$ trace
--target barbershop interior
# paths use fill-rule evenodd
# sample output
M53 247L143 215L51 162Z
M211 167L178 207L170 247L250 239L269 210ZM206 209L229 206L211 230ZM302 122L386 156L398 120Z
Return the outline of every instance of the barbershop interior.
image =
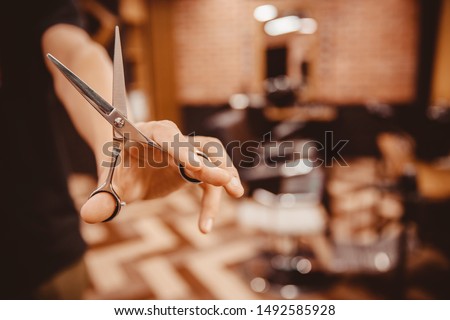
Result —
M86 26L93 38L113 55L114 27L120 25L129 108L135 122L167 119L176 123L184 134L215 137L221 141L238 171L245 190L244 196L238 199L223 195L212 232L206 235L198 231L197 223L202 189L192 183L165 197L128 203L114 221L95 224L80 223L82 235L88 246L85 261L90 283L82 296L86 299L450 299L450 267L450 0L272 0L122 0L118 1L80 0L79 5L86 18ZM78 135L62 111L59 117L65 131L69 189L75 205L80 208L97 185L95 161L89 148Z

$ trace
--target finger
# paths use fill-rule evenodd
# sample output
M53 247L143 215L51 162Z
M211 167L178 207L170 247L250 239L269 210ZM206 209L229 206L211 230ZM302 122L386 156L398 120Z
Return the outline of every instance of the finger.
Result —
M237 198L242 196L244 192L244 188L243 187L237 170L234 166L231 159L228 155L225 148L222 143L218 139L206 137L198 137L197 139L200 144L201 149L206 153L210 155L210 159L212 163L224 170L227 171L231 178L225 185L223 185L229 195Z
M82 207L80 211L80 215L83 221L90 223L96 223L101 222L109 218L114 212L116 208L116 202L113 196L106 192L100 192L91 197L87 201Z
M199 219L199 228L202 233L207 233L211 232L212 228L213 228L214 220L220 207L220 202L222 190L221 188L209 185L204 185L203 187L204 191L202 199L201 207L201 211Z
M195 172L201 170L203 166L203 162L200 157L196 154L196 148L180 131L176 125L176 124L171 121L166 120L162 121L156 121L138 124L138 128L148 137L153 140L163 148L167 152L179 163L185 167L188 171Z
M211 165L204 166L201 170L194 172L189 170L185 170L187 175L192 178L196 179L208 184L215 186L219 186L219 187L227 185L230 181L232 177L230 175L227 171L223 169L211 164Z
M237 198L241 197L244 193L244 189L241 182L239 175L235 167L231 164L231 166L227 165L225 163L220 166L224 169L229 173L232 178L230 180L224 187L228 194L232 196ZM231 163L231 159L229 159L227 155L226 157L228 158L226 163Z
M206 164L206 160L194 152L198 150L194 145L196 142L190 140L182 134L174 123L170 121L155 121L157 122L152 122L140 124L139 127L143 133L152 139L160 145L175 159L184 166L187 175L192 178L199 180L203 182L217 186L225 186L231 179L231 177L227 171L210 163Z
M225 189L229 195L234 197L237 198L241 197L244 193L244 189L241 182L238 174L236 172L236 175L233 175L232 179L230 181L226 186L225 184Z

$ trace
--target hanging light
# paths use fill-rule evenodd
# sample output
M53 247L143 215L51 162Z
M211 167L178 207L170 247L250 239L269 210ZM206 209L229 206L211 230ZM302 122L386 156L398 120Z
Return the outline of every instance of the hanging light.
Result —
M273 5L267 4L266 5L262 5L255 8L253 15L256 20L261 22L265 22L273 19L277 17L278 13L278 12L277 8Z
M280 18L269 21L265 24L264 29L267 34L271 36L276 36L285 34L293 32L300 32L302 25L302 19L297 16L288 16Z
M300 33L305 34L314 34L317 30L318 25L316 20L312 18L302 18L301 21L301 26Z
M283 35L289 33L298 32L302 34L314 34L317 30L318 24L316 20L312 18L301 18L297 16L284 16L286 17L279 18L266 22L264 29L267 34L271 36L276 36Z

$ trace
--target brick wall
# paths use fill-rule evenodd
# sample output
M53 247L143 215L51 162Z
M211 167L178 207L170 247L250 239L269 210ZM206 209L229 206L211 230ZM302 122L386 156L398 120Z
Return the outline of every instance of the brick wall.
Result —
M318 98L345 103L360 103L372 99L389 102L403 102L413 100L415 91L416 50L418 37L418 9L415 0L367 0L363 1L353 0L337 1L334 7L321 8L321 17L332 16L328 22L321 25L319 54L317 57L315 75L316 94Z
M180 0L175 3L174 15L175 51L175 62L176 78L178 82L178 96L181 103L219 103L227 100L230 94L239 90L243 76L241 68L241 60L243 56L244 43L242 43L244 18L241 11L242 5L242 0Z
M311 64L310 83L303 95L304 100L320 101L343 104L355 104L375 100L391 103L411 101L414 97L415 89L416 49L418 37L418 3L414 0L278 0L271 1L283 12L301 11L318 20L319 28L315 35L292 35L275 38L264 35L261 24L254 20L252 14L254 7L268 2L259 0L175 0L173 9L175 56L178 101L182 104L222 103L227 101L230 94L241 91L261 92L265 70L264 51L266 47L284 45L288 48L288 74L295 79L299 79L300 63L305 60Z

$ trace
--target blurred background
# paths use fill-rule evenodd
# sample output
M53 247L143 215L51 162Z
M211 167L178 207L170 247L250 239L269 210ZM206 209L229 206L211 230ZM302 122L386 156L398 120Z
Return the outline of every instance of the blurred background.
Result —
M90 34L110 51L115 24L121 27L130 108L137 121L169 119L175 121L185 134L208 135L221 139L240 173L246 189L246 195L240 200L224 199L213 232L205 237L197 229L200 192L191 185L165 198L129 204L112 223L80 226L90 248L85 259L92 284L84 297L93 299L449 299L450 271L450 0L271 0L78 0ZM61 111L61 122L66 132L67 162L70 169L70 190L79 208L96 185L94 158Z

